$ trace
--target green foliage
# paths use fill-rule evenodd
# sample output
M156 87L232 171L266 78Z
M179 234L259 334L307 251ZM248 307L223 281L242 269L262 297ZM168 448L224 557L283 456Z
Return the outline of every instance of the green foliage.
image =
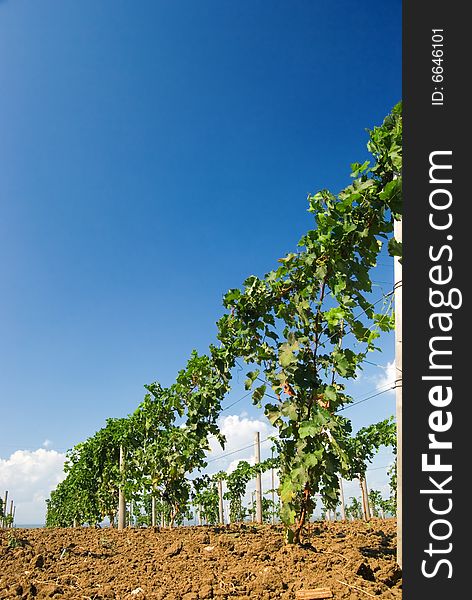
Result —
M372 515L375 517L380 517L382 511L383 499L379 490L371 489L368 495L370 507L372 511Z
M5 527L11 527L13 524L13 515L9 514L4 517L4 523Z
M262 521L265 523L271 523L273 516L277 519L279 518L279 508L278 503L273 501L265 496L262 496ZM256 502L257 501L253 500L248 508L248 514L254 521L256 517Z
M5 527L7 528L12 526L13 524L13 515L8 513L6 507L4 507L4 502L1 498L0 501L0 527Z
M65 467L66 479L60 483L47 502L48 507L46 519L46 526L70 526L74 523L95 525L107 517L113 527L118 503L118 491L122 476L119 469L119 459L120 445L130 444L131 434L128 428L127 419L108 419L105 427L101 429L94 435L68 452Z
M396 426L392 417L360 429L356 435L349 440L349 453L351 458L348 469L342 473L349 479L364 476L367 468L367 464L371 462L374 456L381 446L391 447L396 454L397 441L396 438Z
M360 501L354 497L350 497L351 503L345 506L345 512L347 517L353 519L362 519L363 517L362 509L362 505Z
M197 478L192 482L193 484L194 492L192 496L192 502L195 507L199 507L201 517L208 525L216 525L219 520L219 496L216 482L211 480L208 475L204 475Z
M209 450L208 435L215 435L222 445L224 441L216 424L222 400L229 389L229 372L233 365L221 351L212 346L209 357L193 352L186 368L179 373L176 382L167 389L156 383L149 384L143 401L133 414L124 419L108 419L105 427L69 452L65 470L68 477L50 494L46 522L48 526L70 526L73 522L95 524L107 516L112 526L115 521L120 486L124 491L126 498L138 500L145 491L166 507L166 520L172 525L187 514L191 487L186 475L205 466L205 450ZM120 472L119 461L120 445L125 449L125 468Z
M245 493L247 484L255 475L253 467L246 461L239 461L238 465L230 474L226 476L226 486L227 490L224 495L224 498L230 500L230 519L232 523L245 521L246 511L242 504L242 500Z
M133 479L140 490L144 486L171 508L171 526L178 514L186 511L190 498L190 484L185 475L205 467L205 450L209 450L208 436L213 434L223 445L224 441L217 426L217 419L221 409L221 402L229 388L229 371L232 365L218 349L211 347L211 356L200 356L194 351L185 369L179 373L175 384L166 389L156 384L147 387L150 393L146 395L145 400L131 418L133 429L139 431L143 434L141 445L134 454L130 463L134 466Z
M388 474L390 478L389 482L390 492L390 496L385 506L385 510L393 515L397 513L397 464L396 459L388 471Z
M373 516L378 517L384 518L389 515L395 515L396 511L396 503L393 497L387 498L389 499L384 499L379 491L371 489L369 492L369 503L373 512Z
M249 481L255 478L258 473L263 473L270 469L278 466L278 458L270 458L255 465L251 465L246 461L239 461L237 467L229 474L221 472L217 474L213 477L214 481L221 479L225 479L227 490L224 495L225 499L229 500L230 504L230 518L231 522L242 522L248 514L251 514L251 508L247 511L242 502Z

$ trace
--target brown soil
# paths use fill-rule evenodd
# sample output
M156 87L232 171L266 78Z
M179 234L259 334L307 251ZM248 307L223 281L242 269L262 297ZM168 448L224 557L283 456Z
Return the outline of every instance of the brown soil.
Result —
M282 527L245 525L221 527L186 527L173 530L129 529L122 532L106 529L20 529L0 531L0 599L42 599L46 598L88 600L200 600L295 599L296 590L324 587L330 588L334 599L357 600L370 598L401 599L401 572L395 564L395 521L374 519L370 522L335 523L321 522L310 525L311 530L302 547L284 546Z

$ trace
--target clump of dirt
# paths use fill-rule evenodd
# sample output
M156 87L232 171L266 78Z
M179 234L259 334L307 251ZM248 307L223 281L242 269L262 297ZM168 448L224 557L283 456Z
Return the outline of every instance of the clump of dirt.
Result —
M233 525L225 527L183 527L172 530L128 529L120 532L110 529L75 528L71 529L20 529L0 531L0 600L64 599L87 600L257 600L293 600L297 590L325 587L331 588L334 599L361 600L372 597L388 600L401 598L401 571L395 563L396 524L394 520L375 520L369 522L320 522L310 525L302 546L285 546L282 526Z

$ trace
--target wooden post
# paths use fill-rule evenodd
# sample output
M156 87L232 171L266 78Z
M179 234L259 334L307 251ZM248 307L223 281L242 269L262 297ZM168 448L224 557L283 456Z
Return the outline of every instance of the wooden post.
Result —
M343 478L339 477L339 482L340 502L341 518L344 522L346 520L345 507L344 497L342 479Z
M256 490L255 488L256 496L256 523L262 524L263 520L262 509L262 491L261 474L259 471L256 475ZM255 436L255 464L260 464L260 433L256 431Z
M218 486L219 506L219 521L221 525L224 525L224 521L223 500L223 492L222 481L220 478L218 481Z
M364 487L363 482L363 478L359 476L359 481L361 492L361 497L363 516L364 520L368 521L368 516L365 498Z
M272 524L275 524L275 478L274 469L272 466L271 471L271 478L272 498ZM272 460L273 458L273 449L272 451Z
M397 453L396 457L397 469L397 563L402 568L402 266L398 257L394 257L394 279L395 301L395 370L396 414L397 436ZM394 221L394 237L398 242L402 242L402 221Z
M125 527L125 517L126 509L124 493L121 485L119 491L118 516L118 530L123 530ZM119 463L120 473L124 472L125 465L124 452L122 445L120 445L120 454Z
M365 475L360 478L360 483L362 495L362 502L363 506L364 518L368 522L371 518L370 509L368 498L368 493L366 480Z
M16 505L14 505L13 510L12 516L12 520L11 527L15 526L14 525L14 522L16 509Z
M6 526L7 520L6 522L7 512L7 506L8 494L8 490L5 491L5 492L3 504L4 519L3 520L2 526Z
M155 527L156 525L156 500L154 495L152 495L151 498L151 526Z

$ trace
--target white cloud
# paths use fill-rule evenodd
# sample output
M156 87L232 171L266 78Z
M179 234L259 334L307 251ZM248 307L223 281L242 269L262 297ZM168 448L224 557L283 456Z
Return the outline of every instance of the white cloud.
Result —
M272 443L267 437L276 435L276 429L270 426L267 421L258 419L252 419L245 414L239 415L229 415L220 419L219 423L220 431L226 438L226 442L224 451L215 438L210 438L210 444L211 450L208 454L208 463L207 473L214 473L222 469L228 472L235 469L239 460L245 460L254 465L255 458L254 443L256 431L260 433L261 447L261 460L264 460L270 456Z
M388 390L388 393L394 393L394 389L388 389L389 387L392 388L395 384L396 374L395 361L390 361L392 362L388 362L386 366L382 366L384 373L380 376L376 378L376 387L377 391L383 391Z
M44 440L44 441L42 445L42 447L47 448L48 448L52 445L52 441L48 439Z
M4 490L8 490L8 510L10 505L10 500L14 500L15 510L15 523L20 524L34 523L39 524L45 522L46 507L45 500L49 497L50 493L65 476L63 470L65 455L54 450L48 450L44 448L40 448L34 451L17 450L7 459L0 458L0 490L3 498Z

